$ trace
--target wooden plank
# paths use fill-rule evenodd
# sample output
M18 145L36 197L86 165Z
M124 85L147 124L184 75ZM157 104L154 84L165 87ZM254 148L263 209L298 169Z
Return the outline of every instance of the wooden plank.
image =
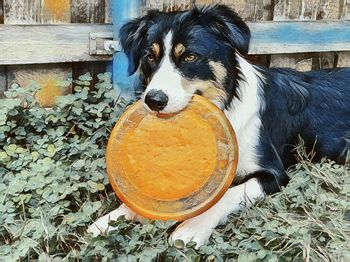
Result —
M343 10L343 19L346 20L350 20L350 0L346 0L345 7Z
M293 53L315 52L336 51L350 51L350 21L319 21L315 22L311 21L301 21L285 22L276 22L248 23L251 30L252 31L251 54L270 54Z
M164 1L163 5L164 11L168 12L173 11L186 10L190 9L192 6L192 0L164 0L163 3Z
M72 16L72 20L71 18L72 23L105 23L106 19L106 4L107 6L106 0L72 0L71 2Z
M236 11L245 21L264 21L271 20L272 10L271 11L272 4L272 0L252 0L248 1L244 0L194 0L195 4L198 5L222 4L224 4L230 7Z
M4 0L5 18L5 24L33 24L37 23L41 24L64 23L70 23L70 0L33 0L29 1L23 0Z
M338 55L337 67L350 67L350 52L340 52Z
M109 25L91 25L78 24L70 25L30 25L22 25L0 26L0 65L13 64L25 64L48 63L74 62L85 61L102 61L112 59L108 56L89 56L89 37L90 33L105 32L112 32L112 27Z
M293 68L299 71L308 71L312 70L312 62L314 55L312 54L301 54L297 55L285 54L276 54L271 57L270 62L270 67L284 67Z
M4 12L3 7L4 5L3 0L0 0L0 24L3 24L4 22Z
M108 56L89 56L89 32L112 32L112 25L92 25L74 24L76 25L24 26L0 26L0 65L13 64L51 63L64 62L95 61L108 61L112 58ZM336 51L350 51L350 21L318 21L270 22L247 22L252 32L252 38L250 50L250 54L272 54L295 53Z
M40 23L70 23L71 19L71 14L70 1L72 0L43 0L45 1L41 1L42 6L43 14L41 17Z
M144 14L149 10L158 10L163 11L164 9L163 10L164 5L163 4L164 0L143 0L142 3L142 13Z
M111 1L114 1L112 0L104 0L106 1L105 6L105 23L107 24L111 24L112 22L112 14Z
M336 67L336 63L335 52L326 52L322 53L315 53L312 62L312 70L329 69L334 68Z
M142 13L144 14L149 10L157 10L169 12L174 11L183 10L187 10L191 8L192 6L193 0L143 0L142 3L143 7L142 9Z
M0 99L2 96L3 92L7 90L7 74L6 70L7 70L5 66L0 66Z
M296 1L284 0L280 0L275 2L274 20L277 21L291 20L295 19L302 20L314 20L337 19L341 18L341 13L345 6L347 0L304 0Z
M4 0L4 20L6 24L22 24L35 23L40 22L36 16L36 15L40 9L40 4L39 0L32 0L32 4L27 4L22 0L16 1L18 0Z

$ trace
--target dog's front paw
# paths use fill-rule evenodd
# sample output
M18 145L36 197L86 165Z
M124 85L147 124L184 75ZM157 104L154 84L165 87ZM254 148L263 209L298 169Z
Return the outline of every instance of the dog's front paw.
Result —
M104 234L108 232L117 229L115 228L110 226L109 223L111 221L116 221L119 217L123 216L127 219L136 222L144 222L147 220L146 219L138 215L123 204L119 207L119 208L115 210L100 218L91 225L88 227L87 232L92 234L95 237L101 234Z
M216 225L211 221L207 221L206 217L198 216L185 221L180 224L171 235L169 240L170 244L174 244L175 240L182 240L186 244L191 241L196 242L196 249L203 245L207 243Z

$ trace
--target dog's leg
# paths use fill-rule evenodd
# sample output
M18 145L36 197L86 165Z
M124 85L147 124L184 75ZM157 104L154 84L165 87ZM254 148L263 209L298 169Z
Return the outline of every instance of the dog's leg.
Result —
M276 150L267 136L263 137L263 131L260 136L264 138L260 140L259 149L262 153L259 159L259 170L250 174L245 177L245 182L239 185L229 189L219 201L219 202L202 214L198 216L185 221L181 224L177 228L170 237L170 241L173 242L178 239L182 240L186 243L194 240L197 243L196 248L206 243L211 235L214 228L225 221L230 213L237 212L243 208L248 207L255 203L257 199L261 198L267 194L272 194L280 191L282 186L286 186L289 180L285 170Z
M111 227L109 224L110 221L116 221L119 217L123 216L127 219L136 222L143 222L147 220L131 210L123 204L120 207L104 216L100 218L91 225L88 227L87 231L88 233L92 233L94 237L95 237L101 234L107 233L107 232L115 230L115 228Z
M265 195L261 186L257 179L253 178L244 183L229 189L219 201L212 207L200 215L182 222L173 233L170 238L171 243L178 239L187 243L194 240L196 243L196 248L206 243L211 235L214 228L221 223L224 223L230 213L237 212L243 207L250 206L258 199Z

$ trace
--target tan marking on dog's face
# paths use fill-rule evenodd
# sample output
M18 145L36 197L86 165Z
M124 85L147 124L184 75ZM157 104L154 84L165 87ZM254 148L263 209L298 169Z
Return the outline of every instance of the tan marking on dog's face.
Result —
M184 89L195 90L197 90L201 92L201 96L202 96L211 101L220 108L224 108L224 104L227 99L227 95L226 91L215 82L211 81L199 80L200 79L190 80L185 79L181 81L184 88Z
M198 89L202 94L202 96L215 103L216 104L224 102L227 98L227 94L226 94L225 90L221 89L221 88L216 86L213 82L207 81L201 81L201 83Z
M223 64L219 62L210 61L209 64L209 65L213 71L214 74L216 78L216 81L222 86L224 85L224 81L225 81L227 75L227 71Z
M151 47L151 49L153 53L156 58L159 58L160 54L160 47L158 43L153 43Z
M184 45L181 43L180 43L176 45L174 49L174 53L175 57L179 57L184 53L186 49Z

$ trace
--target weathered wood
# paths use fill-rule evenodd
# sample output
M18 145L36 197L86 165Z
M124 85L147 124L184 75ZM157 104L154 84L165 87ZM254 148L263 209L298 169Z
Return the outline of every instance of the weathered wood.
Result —
M3 24L4 22L4 15L3 4L3 0L0 0L0 24Z
M345 8L345 1L331 0L302 0L298 1L282 0L275 1L274 16L273 20L278 21L298 19L299 20L320 20L339 19L341 16L341 10ZM330 53L326 54L314 54L312 59L307 58L304 62L303 68L315 69L318 68L331 68L335 66L335 62L334 53ZM279 57L271 56L271 64L273 65L278 63L278 66L287 66L290 67L293 63L290 61L295 60L294 66L298 61L300 64L300 56L286 55L286 64L284 65L280 55ZM332 50L332 46L327 50L316 50L313 52L322 52ZM306 66L306 62L311 65ZM277 58L277 62L273 60Z
M70 22L70 0L32 0L28 2L27 0L4 0L5 18L5 24L32 24L36 23L45 24L57 23L61 22L68 23Z
M69 23L71 20L71 14L70 1L72 0L43 0L45 1L41 1L42 5L43 14L40 23L61 23L59 22Z
M191 8L193 4L191 0L166 0L168 1L164 1L164 6L163 4L164 11L170 12L171 11L187 10Z
M250 51L251 54L271 54L294 53L316 52L335 51L349 51L350 47L350 21L319 21L315 22L309 21L301 21L285 22L276 22L248 23L249 26L252 32L252 39Z
M318 53L314 55L312 62L312 70L329 69L334 68L336 67L336 63L335 52L327 52L323 53Z
M149 10L158 10L163 11L164 4L164 0L143 0L142 3L142 13L144 14Z
M270 63L270 67L284 67L293 68L299 71L308 71L312 70L312 60L314 55L312 54L300 54L296 55L286 54L276 54L271 57Z
M7 80L6 67L4 66L0 66L0 97L1 97L3 92L6 91L7 87Z
M271 8L272 0L253 0L249 1L243 0L195 0L195 4L197 5L220 4L224 4L230 7L236 11L244 20L249 21L264 21L271 20L271 16L272 12Z
M152 9L168 12L182 10L187 10L191 8L193 3L193 0L142 0L143 4L142 13L144 14L149 10L154 10Z
M346 0L346 4L344 9L343 10L343 19L346 20L350 20L350 0Z
M72 23L105 23L106 17L106 0L72 0L71 2L72 16L72 20L71 18Z
M39 13L40 7L41 5L39 0L33 0L31 4L25 4L24 1L10 0L4 0L4 19L6 24L18 24L33 23L38 23L38 19L35 15Z
M297 19L302 20L315 20L334 19L338 19L341 17L341 13L345 6L346 5L345 1L333 0L304 0L296 1L284 0L275 1L274 20L276 21Z
M338 55L337 67L350 67L350 52L340 52Z
M111 1L114 1L112 0L104 0L106 1L105 8L105 23L109 24L112 23L112 14Z
M109 56L89 56L89 32L111 32L113 28L109 25L94 25L74 24L76 25L24 26L0 26L0 64L4 65L9 64L22 64L47 63L110 60ZM303 22L296 21L292 22L247 22L252 32L252 38L250 50L250 54L272 54L295 53L337 51L350 51L350 21L341 21L337 22L329 21L316 21L318 22L307 21Z
M0 26L0 64L24 64L47 63L73 62L88 61L110 60L110 57L102 56L89 56L89 37L90 33L103 32L107 31L112 32L111 25L75 24L66 25L38 25L32 26L26 25Z
M199 6L217 4L224 4L230 7L236 11L241 17L247 21L258 21L256 20L265 21L270 20L271 16L271 6L272 0L253 0L249 1L243 0L209 0L175 1L168 0L167 2L192 2L184 5L189 7L192 5L190 4ZM147 1L153 4L158 5L166 1Z

